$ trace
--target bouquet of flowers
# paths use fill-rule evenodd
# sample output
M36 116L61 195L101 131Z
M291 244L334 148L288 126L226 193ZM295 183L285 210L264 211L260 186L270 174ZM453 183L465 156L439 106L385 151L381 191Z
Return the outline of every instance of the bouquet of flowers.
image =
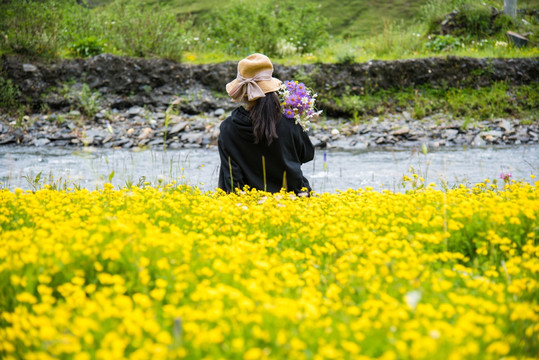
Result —
M307 88L303 83L295 81L285 81L281 86L279 93L284 112L284 116L291 119L294 118L296 123L301 125L304 131L308 131L312 119L316 116L320 115L322 111L317 111L314 104L317 94L312 92L311 89Z

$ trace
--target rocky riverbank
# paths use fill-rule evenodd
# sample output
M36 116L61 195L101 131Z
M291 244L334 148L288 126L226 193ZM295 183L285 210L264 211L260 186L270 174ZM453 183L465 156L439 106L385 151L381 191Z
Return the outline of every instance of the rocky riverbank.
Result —
M37 146L93 146L131 148L135 147L200 148L216 146L219 130L219 124L236 105L226 97L223 89L226 83L235 76L236 64L231 62L212 65L188 65L160 59L132 59L103 54L90 59L66 60L56 63L28 63L15 58L0 58L0 70L21 92L18 101L28 108L31 115L14 117L6 113L0 115L0 145L13 144ZM344 96L359 96L365 87L376 87L381 89L398 88L427 84L431 86L470 86L479 88L500 80L517 85L527 84L539 81L539 62L538 58L510 59L482 59L449 57L412 60L374 61L362 64L313 64L287 67L275 64L275 76L285 79L308 78L310 83L326 100L323 116L308 133L317 148L362 149L372 147L406 147L427 144L431 146L470 146L523 144L538 143L539 126L537 119L499 119L484 121L453 119L450 115L439 114L419 119L404 111L354 122L328 99Z
M93 146L111 148L157 147L166 147L170 149L189 148L210 148L216 146L219 133L219 124L228 115L229 111L221 108L211 112L197 115L179 114L171 114L164 111L153 112L141 107L136 106L123 110L101 110L95 114L94 119L91 123L80 123L81 114L78 110L67 113L37 114L24 117L22 125L0 123L0 145L15 144L31 146ZM534 144L539 142L539 122L522 122L516 119L503 119L474 122L452 119L442 114L418 120L412 118L406 111L401 114L390 115L382 119L376 117L367 122L355 124L343 119L319 119L308 132L312 142L318 148L361 149L380 147L414 147L426 144L430 147L502 145L519 144Z

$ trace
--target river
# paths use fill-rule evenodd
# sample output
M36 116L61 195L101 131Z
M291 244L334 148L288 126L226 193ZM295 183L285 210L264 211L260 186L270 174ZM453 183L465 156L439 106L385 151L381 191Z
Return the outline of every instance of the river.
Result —
M435 183L439 189L444 183L451 187L460 184L472 185L487 179L499 179L501 173L511 173L513 179L530 181L530 175L539 175L539 145L520 145L504 147L458 148L447 148L427 149L426 153L417 149L375 149L356 151L328 150L317 149L314 161L304 164L303 169L315 192L333 192L341 190L371 187L376 190L401 191L403 175L411 176L414 172L428 183ZM92 190L102 188L104 183L109 181L117 187L148 182L153 185L172 181L197 186L203 191L216 189L218 178L219 158L217 150L197 149L164 150L148 149L136 151L132 150L89 148L76 149L70 148L2 146L0 150L0 188L35 189L37 183L61 184L69 187L78 186ZM39 173L39 181L35 180Z

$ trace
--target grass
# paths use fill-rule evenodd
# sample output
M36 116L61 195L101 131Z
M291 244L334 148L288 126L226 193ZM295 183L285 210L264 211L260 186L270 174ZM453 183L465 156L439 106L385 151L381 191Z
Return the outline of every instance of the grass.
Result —
M435 88L426 85L401 89L395 89L371 91L366 90L363 94L334 97L322 94L320 98L320 108L324 109L326 113L339 115L354 118L358 121L366 120L376 116L380 116L407 111L417 120L435 114L443 114L457 118L473 118L477 120L484 120L500 118L531 118L535 117L539 104L539 86L536 82L529 85L512 86L504 82L498 82L490 86L477 89L468 87L458 88Z
M251 191L227 195L221 192L202 193L195 188L171 184L158 188L145 184L115 190L109 183L96 192L83 189L21 191L0 190L0 312L0 357L5 358L70 358L239 359L412 359L532 358L539 352L537 302L537 266L539 211L539 185L509 180L439 191L430 186L405 193L379 192L363 189L299 198L287 193L273 194Z
M20 15L35 13L42 3L9 3L2 5L8 12L7 20L0 28L8 34L0 40L0 53L21 55L46 59L53 59L95 55L104 52L122 55L146 57L163 57L194 64L201 64L234 61L258 49L246 47L252 41L250 33L258 31L256 27L231 42L228 38L239 31L227 32L217 26L201 26L200 21L214 15L210 10L218 8L223 14L219 20L241 23L243 14L239 9L221 8L216 1L202 1L180 2L176 0L135 2L130 0L92 1L90 9L82 7L73 0L65 0L63 7L53 0L43 2L46 11L39 17ZM285 65L316 63L346 63L442 56L463 56L495 58L538 57L538 46L514 47L504 36L503 29L487 36L473 35L448 35L441 37L431 34L433 23L452 8L472 4L469 0L454 0L450 3L437 0L423 1L383 1L375 6L358 1L346 2L325 1L320 3L320 14L330 17L329 41L316 44L328 34L319 37L320 28L316 24L317 18L314 10L305 14L307 32L303 33L297 27L290 27L296 34L295 40L280 39L279 26L271 28L271 41L259 36L255 43L268 45L267 50L275 53L272 57L273 62ZM424 97L411 96L416 89L391 90L380 94L397 99L396 103L382 99L376 93L355 99L356 95L336 99L330 94L321 94L327 102L319 107L357 119L360 115L379 114L399 107L411 110L418 116L440 111L444 112L455 111L460 116L482 118L505 116L526 117L537 108L537 101L524 102L514 94L518 89L506 87L506 95L491 87L467 94L457 89L451 92L455 97L450 99L433 89L423 88ZM8 80L0 83L0 106L12 112L23 113L16 103L17 90ZM268 14L258 14L274 7L272 2L265 2L257 8L250 9L250 17L268 22ZM532 31L531 40L537 35L537 20L528 16L529 24L508 22L504 25ZM86 113L92 114L98 101L90 96L82 96L81 100L92 100L82 104ZM355 24L368 19L378 25L366 25L372 32L368 33ZM539 1L519 1L520 8L539 6ZM478 14L490 13L490 8L473 2ZM310 45L309 51L300 50L298 42ZM491 106L490 98L497 96L499 106ZM294 21L294 14L281 17L289 23ZM503 7L503 1L488 1L499 8ZM530 87L525 85L520 92L529 93ZM484 24L470 28L484 29ZM249 1L239 4L247 7ZM225 44L236 43L235 48ZM224 1L221 5L235 3ZM538 89L531 84L531 90Z
M353 37L371 36L382 31L384 26L384 21L403 21L405 25L410 25L421 20L421 7L427 4L429 0L382 0L374 2L359 0L342 1L334 0L306 0L306 2L319 5L323 14L327 17L329 25L328 29L331 36L344 38ZM147 7L155 7L181 15L193 14L201 17L212 9L220 8L235 2L230 0L192 0L188 1L180 0L143 0ZM539 0L518 0L518 8L539 8ZM114 2L110 0L94 0L90 3L95 6Z
M228 34L220 34L214 23L208 21L217 16L216 9L233 23L242 22L241 16L225 6L238 3L227 0L188 1L170 0L165 1L99 0L90 1L91 9L83 8L73 0L46 0L43 11L39 10L40 3L16 6L17 2L9 2L3 5L7 15L3 30L7 35L0 47L0 53L47 58L89 56L102 52L131 56L162 57L193 63L209 63L235 60L260 49L243 50L225 46L231 42ZM506 23L494 34L477 34L467 33L456 35L456 41L460 46L449 49L437 48L435 52L429 45L433 22L455 8L472 0L454 0L447 2L436 0L409 1L403 0L385 0L374 3L356 0L347 2L339 1L309 1L308 4L318 4L319 13L327 19L327 30L331 39L305 53L297 49L292 51L278 48L288 46L277 29L271 29L273 60L285 64L321 62L361 62L373 59L387 60L446 55L485 57L525 57L538 55L537 47L516 48L506 44L505 30L531 31L533 40L537 34L537 22L532 16L525 19L531 24L525 25L519 18L515 24ZM522 8L539 8L539 0L521 1L517 4ZM474 5L488 12L490 4L503 9L503 0L494 0L485 5ZM280 17L290 23L294 22L293 14L284 14ZM314 41L321 36L307 33L307 40ZM314 8L307 21L326 21L316 20ZM42 13L42 17L26 16L35 12ZM208 37L208 29L213 29L212 38ZM306 22L298 27L313 27ZM255 11L267 11L264 6ZM478 27L471 23L470 31ZM245 7L253 3L244 1Z

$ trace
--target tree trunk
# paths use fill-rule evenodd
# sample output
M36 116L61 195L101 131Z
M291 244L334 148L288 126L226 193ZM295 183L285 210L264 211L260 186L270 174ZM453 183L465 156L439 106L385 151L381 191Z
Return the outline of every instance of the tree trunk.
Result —
M517 0L504 0L504 13L514 18L516 17L517 4Z

